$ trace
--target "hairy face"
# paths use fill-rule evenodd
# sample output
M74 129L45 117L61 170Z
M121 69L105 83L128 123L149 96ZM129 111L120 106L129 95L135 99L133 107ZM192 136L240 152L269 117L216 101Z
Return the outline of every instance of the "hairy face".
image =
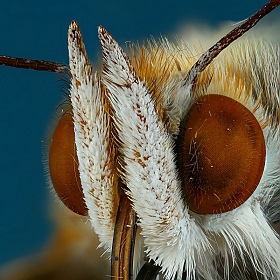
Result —
M280 220L280 181L279 177L280 161L279 118L280 114L279 87L279 47L260 41L248 41L228 46L277 5L279 1L274 0L227 35L201 56L197 50L191 51L188 44L181 40L176 44L163 38L157 43L151 40L142 45L129 44L129 52L125 53L109 32L100 26L98 31L103 57L103 64L100 72L94 72L87 56L80 29L76 21L71 22L68 33L69 66L53 63L10 58L10 65L17 66L26 64L26 68L60 72L71 71L71 81L68 110L62 115L51 141L49 156L49 172L53 186L59 199L73 212L86 217L99 237L100 243L111 256L111 278L151 280L158 276L167 279L280 279L280 241L271 224ZM7 57L0 57L1 64L6 64Z
M129 271L127 264L133 262L135 275L145 256L159 266L166 279L180 279L182 275L188 279L216 279L220 277L252 277L243 273L243 267L253 267L257 278L261 273L266 280L279 275L279 240L269 222L279 219L279 184L278 171L279 167L278 86L279 70L278 47L259 42L247 42L228 49L220 55L194 79L189 74L194 67L193 55L182 42L178 47L164 39L159 43L150 42L147 46L131 46L131 58L127 56L114 39L103 27L99 27L99 36L104 58L103 71L100 75L92 72L83 43L80 30L76 22L72 22L69 29L69 46L70 68L72 74L71 99L79 170L87 214L104 247L112 252L111 259L114 277L122 277ZM144 246L146 252L132 256L137 223L140 234L135 246ZM61 199L67 205L72 199L67 195ZM272 207L271 199L276 203Z

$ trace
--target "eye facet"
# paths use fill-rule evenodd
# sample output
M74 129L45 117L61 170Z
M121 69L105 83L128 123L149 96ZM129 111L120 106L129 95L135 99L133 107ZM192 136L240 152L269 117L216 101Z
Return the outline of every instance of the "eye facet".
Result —
M185 119L183 125L183 129L181 137L181 150L179 156L179 164L187 203L192 211L202 214L222 213L235 209L247 200L252 194L258 185L263 173L265 163L266 151L265 142L262 130L259 123L255 117L245 106L231 98L221 95L211 94L199 98L192 106Z
M84 201L84 195L83 195L78 167L78 160L76 150L74 130L74 126L71 114L64 114L58 123L51 142L49 154L49 170L52 183L57 194L61 200L69 209L78 214L83 215L87 215L87 208Z

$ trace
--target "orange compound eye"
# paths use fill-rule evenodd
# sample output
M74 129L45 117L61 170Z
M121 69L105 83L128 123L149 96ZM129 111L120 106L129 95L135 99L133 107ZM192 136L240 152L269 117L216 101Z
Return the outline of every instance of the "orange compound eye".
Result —
M78 160L76 152L74 129L74 123L70 114L64 114L58 124L53 136L50 148L49 157L49 167L51 179L55 190L61 200L69 209L78 214L83 215L87 215L87 208L85 204L84 197L82 190L79 171L78 168Z
M265 163L266 151L265 141L261 127L253 114L244 106L240 103L226 96L212 94L201 97L194 103L186 117L183 124L183 129L181 137L180 152L178 156L180 170L184 187L186 199L190 209L196 213L205 214L223 213L235 209L247 200L252 194L258 185L263 173Z

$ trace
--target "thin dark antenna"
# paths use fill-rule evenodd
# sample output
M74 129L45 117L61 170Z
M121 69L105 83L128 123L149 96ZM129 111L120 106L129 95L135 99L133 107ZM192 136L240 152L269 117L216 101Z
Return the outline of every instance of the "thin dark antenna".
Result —
M246 31L250 30L253 26L257 24L258 21L273 10L280 5L280 0L272 0L256 13L242 23L230 32L214 45L210 49L204 53L192 67L189 71L185 79L183 86L193 85L196 83L198 76L213 60L218 54L234 41L238 38L242 36Z
M59 73L65 73L69 72L69 66L65 64L58 63L40 60L35 60L20 58L11 57L7 56L1 56L0 54L0 65L4 65L19 68L31 69L36 70L43 71L47 71Z

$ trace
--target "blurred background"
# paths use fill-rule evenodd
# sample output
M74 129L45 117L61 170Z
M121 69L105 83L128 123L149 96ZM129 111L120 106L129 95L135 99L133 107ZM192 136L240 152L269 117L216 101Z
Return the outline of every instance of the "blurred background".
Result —
M180 35L186 40L190 36L201 41L204 45L205 51L215 39L213 34L219 31L224 35L224 22L229 21L235 23L247 18L263 6L267 1L261 0L211 1L207 0L193 1L185 0L161 1L157 0L127 1L71 0L27 1L15 0L11 1L1 0L0 7L0 54L4 55L68 63L67 42L67 32L69 24L72 20L77 20L81 29L89 58L94 65L101 62L101 52L97 35L97 25L103 25L124 48L127 41L135 42L151 37L157 38L164 34L173 41L176 34ZM0 65L0 147L1 151L0 184L0 268L11 261L40 251L50 239L55 226L50 209L50 203L53 199L47 186L43 162L46 139L57 107L62 100L61 76L53 73L16 69ZM280 7L259 23L257 36L268 36L274 41L278 41L276 31L279 26ZM229 30L235 27L228 23L225 28Z

